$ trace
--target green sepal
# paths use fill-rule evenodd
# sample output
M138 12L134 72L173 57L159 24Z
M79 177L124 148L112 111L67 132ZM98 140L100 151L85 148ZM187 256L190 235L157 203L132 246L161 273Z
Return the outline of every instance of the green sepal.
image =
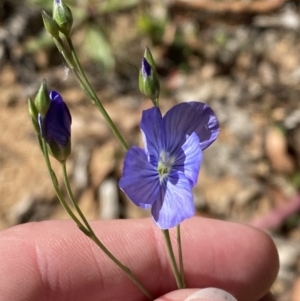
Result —
M49 15L45 12L47 11L42 10L41 14L42 16L43 22L45 27L48 32L53 38L58 39L59 37L59 29L58 25L54 19Z
M38 113L44 118L49 108L50 104L50 100L48 91L47 86L47 84L45 80L44 79L36 95L34 102L35 107Z
M144 57L151 66L154 72L155 71L156 73L156 67L155 62L153 58L152 54L149 48L147 47L146 46L144 53Z
M38 112L36 107L32 99L30 97L28 100L28 111L31 118L34 129L37 135L40 135L40 131L38 121Z
M72 26L73 22L73 18L72 13L68 6L62 1L60 1L54 0L53 11L53 19L57 24L59 28L59 31L63 33L64 35L68 37L70 33Z
M55 141L51 140L47 145L49 154L57 160L62 163L66 161L71 152L71 141L69 140L66 146L62 147L58 145Z

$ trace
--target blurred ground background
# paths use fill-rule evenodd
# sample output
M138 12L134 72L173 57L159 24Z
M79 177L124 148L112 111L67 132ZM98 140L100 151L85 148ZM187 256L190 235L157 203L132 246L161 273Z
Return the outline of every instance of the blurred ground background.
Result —
M73 40L85 69L104 105L131 145L140 143L139 124L142 110L150 107L152 103L139 93L137 83L138 70L144 47L149 45L157 64L161 82L161 107L164 112L177 103L192 100L205 101L213 108L220 121L221 133L217 141L205 151L199 182L195 190L195 202L199 215L251 224L269 232L277 243L282 267L272 290L280 301L300 301L300 111L300 5L298 1L276 0L198 0L148 1L131 0L117 1L69 0L74 16ZM47 79L49 87L60 91L70 108L73 117L72 134L73 151L68 166L76 198L89 219L122 218L134 218L148 216L148 212L137 209L117 190L117 182L121 174L123 151L98 112L88 101L79 87L73 74L68 70L50 38L43 29L40 13L42 6L50 13L52 1L41 0L11 1L0 0L0 229L31 221L68 218L57 201L46 170L27 111L27 96L35 94L43 78ZM58 174L61 175L59 165L53 162Z

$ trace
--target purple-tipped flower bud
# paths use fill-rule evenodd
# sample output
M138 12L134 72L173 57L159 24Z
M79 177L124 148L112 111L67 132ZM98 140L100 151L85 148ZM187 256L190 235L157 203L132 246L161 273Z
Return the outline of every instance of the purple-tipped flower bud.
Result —
M52 37L56 39L59 38L59 28L56 22L57 21L54 21L52 17L47 14L43 9L41 13L43 21L43 22L46 29L50 34Z
M139 87L141 92L145 95L150 98L155 106L158 106L158 100L160 89L160 87L157 73L154 61L151 53L148 47L145 49L144 58L143 56L142 61L141 68L139 74Z
M59 31L63 33L65 36L69 36L72 26L73 22L73 18L72 13L68 6L61 0L54 0L53 9L53 19L57 24L59 28Z
M39 122L42 135L48 144L48 148L52 156L61 162L66 161L71 151L71 127L72 119L68 108L64 101L59 93L55 91L51 91L49 94L50 101L50 105L46 115L43 119L40 115L39 118Z

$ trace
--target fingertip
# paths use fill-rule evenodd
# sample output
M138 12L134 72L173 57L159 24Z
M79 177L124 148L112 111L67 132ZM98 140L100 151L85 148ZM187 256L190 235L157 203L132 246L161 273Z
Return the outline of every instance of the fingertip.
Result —
M277 248L271 236L266 232L256 228L252 227L257 238L256 241L257 254L260 254L261 266L261 279L265 279L265 283L266 287L270 287L275 280L277 276L279 269L279 257ZM259 266L259 263L256 265Z
M225 291L221 289L215 288L204 288L206 289L202 289L195 292L185 299L182 301L237 301L237 299L232 295Z
M215 288L206 288L202 289L187 289L174 291L167 294L155 300L156 301L237 301L237 299L232 295L225 291L221 289Z
M185 222L183 230L185 235L183 237L184 251L189 247L190 260L185 260L186 274L186 282L189 287L219 287L229 292L241 301L246 301L257 300L268 292L278 273L279 263L277 249L271 237L266 233L256 228L250 226L221 221L200 219L195 218ZM195 229L201 229L201 231L195 231ZM201 258L201 260L196 260L196 258Z

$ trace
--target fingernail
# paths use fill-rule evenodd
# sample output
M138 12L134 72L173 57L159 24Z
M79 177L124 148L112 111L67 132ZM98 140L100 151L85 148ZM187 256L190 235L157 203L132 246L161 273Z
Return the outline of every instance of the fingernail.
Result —
M225 291L217 288L204 288L206 289L202 289L196 292L191 295L186 299L184 301L207 301L211 300L216 301L237 301L237 299L232 296L232 295Z

